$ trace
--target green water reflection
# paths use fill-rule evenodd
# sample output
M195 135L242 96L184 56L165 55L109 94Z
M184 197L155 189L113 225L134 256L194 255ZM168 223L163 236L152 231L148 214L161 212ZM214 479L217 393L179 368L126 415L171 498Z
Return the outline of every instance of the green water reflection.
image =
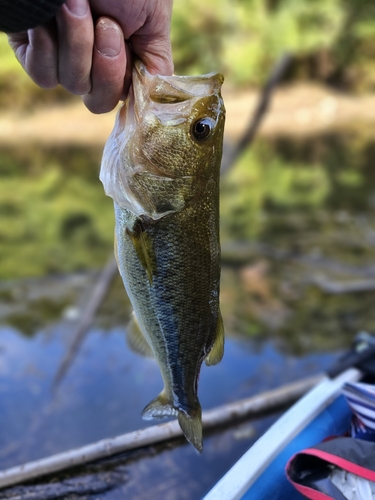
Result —
M54 378L71 340L71 334L98 278L98 272L113 250L113 211L111 199L105 197L98 176L101 150L78 148L44 148L36 146L29 150L0 149L0 390L1 396L0 421L0 464L3 468L148 425L140 419L140 410L160 389L160 374L155 361L135 355L126 347L126 326L132 310L119 276L115 281L57 393L50 391ZM361 134L332 134L303 140L284 138L258 141L222 180L221 215L223 250L221 304L227 335L225 358L217 367L202 370L199 395L205 409L324 370L360 329L375 329L374 291L332 293L332 288L368 284L375 279L374 247L375 243L375 180L372 163L375 142ZM147 498L151 495L190 499L201 497L275 419L276 415L246 423L244 438L237 438L237 428L205 436L205 453L200 457L183 441L125 456L61 476L64 491L80 491L88 498ZM46 498L50 482L56 485L60 476L53 476L46 483L28 486L35 498ZM3 491L0 498L19 498L29 490L23 486ZM88 475L95 477L95 484L81 482Z
M331 134L305 139L276 138L269 141L259 141L229 174L222 184L222 225L223 261L236 269L224 269L223 309L228 311L228 322L234 330L253 335L272 335L284 340L297 352L331 349L347 343L357 329L375 329L374 293L366 290L375 276L375 216L374 207L375 201L374 142L364 134ZM359 286L355 292L344 291L353 283ZM225 288L226 280L232 284ZM232 242L248 242L241 245Z
M276 339L286 348L299 352L342 348L358 329L375 329L374 291L346 291L346 285L365 283L365 290L375 277L375 171L373 165L375 141L363 131L334 133L303 139L282 137L258 140L222 180L221 219L223 249L222 306L227 332ZM0 293L1 300L0 317L30 335L46 321L56 321L78 298L67 283L63 286L64 293L54 295L50 289L43 295L31 299L14 292L13 279L90 272L101 267L113 249L113 212L111 199L105 197L98 178L101 150L80 147L50 148L35 146L26 150L0 149L0 279L4 280ZM107 324L124 321L130 307L119 281L114 289L117 300L109 299L103 309ZM331 286L344 287L345 293L332 293ZM35 292L39 284L28 287ZM50 284L52 291L58 285Z
M111 201L105 197L97 177L100 161L101 149L91 150L83 147L71 148L53 148L47 149L36 146L29 149L19 150L1 149L0 157L0 280L69 272L100 266L106 259L112 245L113 235L113 211Z

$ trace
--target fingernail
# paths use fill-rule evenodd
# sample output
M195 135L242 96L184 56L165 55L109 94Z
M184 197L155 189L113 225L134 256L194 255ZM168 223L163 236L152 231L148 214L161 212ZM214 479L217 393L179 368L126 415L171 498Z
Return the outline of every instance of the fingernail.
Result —
M109 57L113 57L120 53L122 40L123 36L121 31L117 25L109 20L105 19L101 19L98 23L96 27L95 39L95 43L98 51L102 54Z
M80 17L84 16L87 13L88 9L88 4L87 0L67 0L65 4L69 11L74 15Z

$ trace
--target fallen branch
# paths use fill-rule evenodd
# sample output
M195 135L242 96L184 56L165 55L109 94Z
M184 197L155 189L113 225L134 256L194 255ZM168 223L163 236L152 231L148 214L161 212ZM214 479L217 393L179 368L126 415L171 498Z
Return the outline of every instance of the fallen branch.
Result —
M226 173L239 157L244 150L246 148L252 143L269 106L274 89L278 84L291 62L292 58L291 54L284 54L275 64L261 94L257 107L251 118L248 126L243 135L233 150L224 155L221 170L222 174Z
M0 472L0 487L2 488L13 485L45 475L103 458L126 451L162 442L183 435L177 421L173 421L163 424L153 426L113 438L102 440L96 443L50 456L45 458L10 468ZM211 429L215 427L231 424L239 420L252 417L292 404L320 381L324 375L318 375L265 392L260 395L233 402L202 413L203 429Z
M375 279L367 279L347 281L345 282L334 281L322 276L316 276L310 281L315 285L320 288L323 292L331 294L359 293L373 291L375 290Z
M115 276L117 271L117 265L114 257L111 257L107 264L103 269L94 288L90 298L76 326L71 334L72 340L67 352L64 357L55 376L54 385L56 387L65 375L71 364L88 331L94 320L97 311L102 303Z

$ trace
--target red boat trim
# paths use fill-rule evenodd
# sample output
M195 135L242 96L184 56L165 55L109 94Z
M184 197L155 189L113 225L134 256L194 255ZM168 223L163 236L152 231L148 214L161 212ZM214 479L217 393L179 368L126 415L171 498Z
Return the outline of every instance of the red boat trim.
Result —
M312 448L310 448L303 451L303 455L304 454L312 455L335 465L343 469L356 475L371 481L375 481L375 471L373 471L342 458L330 453Z

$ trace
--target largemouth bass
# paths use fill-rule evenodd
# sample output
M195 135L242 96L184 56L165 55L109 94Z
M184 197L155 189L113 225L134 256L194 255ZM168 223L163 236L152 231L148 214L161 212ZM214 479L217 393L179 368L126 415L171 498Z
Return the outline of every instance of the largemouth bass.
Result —
M133 71L133 88L130 96L118 113L113 131L104 149L100 178L107 194L114 199L116 225L115 232L115 252L120 273L134 310L134 317L130 333L130 342L137 350L145 353L152 352L159 364L165 388L143 411L142 416L146 419L176 416L187 439L201 452L202 446L201 406L197 394L197 384L202 361L211 366L222 359L224 346L224 332L219 305L220 259L219 226L219 181L225 113L223 101L220 92L223 78L219 73L193 77L150 75L138 60Z

